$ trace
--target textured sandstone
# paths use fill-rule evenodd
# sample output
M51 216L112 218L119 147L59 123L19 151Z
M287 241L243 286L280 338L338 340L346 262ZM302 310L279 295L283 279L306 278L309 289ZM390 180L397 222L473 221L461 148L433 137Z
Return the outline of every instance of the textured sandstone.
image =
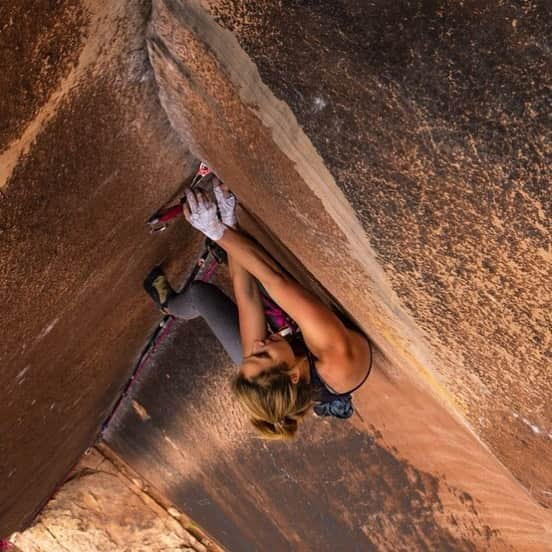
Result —
M0 158L0 303L2 307L2 338L0 346L0 369L3 386L0 422L0 537L26 525L94 439L132 369L136 358L159 317L140 288L142 279L152 265L168 257L175 259L172 267L183 274L200 243L183 225L158 236L148 235L144 222L160 205L172 198L192 169L191 156L174 136L158 101L144 45L145 24L149 12L147 2L65 2L2 3L2 45L12 47L2 61L10 70L0 72L1 96L13 98L13 87L20 88L18 73L31 55L34 65L27 67L31 95L19 95L20 111L7 107L12 117L4 121ZM4 28L4 14L10 24Z
M108 442L150 485L191 517L227 550L390 550L499 550L545 550L552 537L552 516L537 505L476 438L425 391L419 389L377 353L369 384L354 396L357 414L351 422L308 418L295 443L259 442L229 392L229 382L235 368L202 321L180 322L159 345L105 435ZM141 416L131 404L138 401L148 417Z
M85 457L74 470L70 478L48 504L30 529L13 537L12 541L24 552L125 552L206 552L205 548L162 508L144 493L135 487L106 459L97 452L92 450L91 457Z
M251 439L227 393L228 365L203 327L182 341L185 373L167 371L179 385L167 388L153 378L118 417L109 437L140 475L139 486L151 484L227 544L270 542L300 548L306 542L326 544L337 534L352 547L362 541L368 549L545 550L552 539L549 513L533 501L551 504L552 400L550 372L550 125L550 4L545 2L447 3L342 1L261 3L243 0L154 0L149 46L158 92L145 49L145 23L151 12L149 1L64 0L10 3L1 7L0 44L10 50L1 62L0 157L0 295L3 329L0 363L5 399L0 406L0 536L25 527L97 434L158 317L141 290L141 279L153 264L169 258L171 274L186 274L198 249L200 239L182 224L159 236L147 236L143 223L158 206L175 197L193 166L192 153L208 160L237 192L246 209L266 227L265 243L290 265L305 282L320 283L355 318L383 351L371 381L356 398L361 419L351 426L311 425L296 448L270 447ZM72 481L67 489L79 509L92 499ZM479 437L533 495L527 495L475 437ZM201 352L206 346L215 355L203 366ZM456 412L456 421L434 398ZM476 436L462 426L467 418ZM163 515L151 522L165 527ZM198 378L194 366L208 370Z
M497 10L470 5L445 8L405 1L391 7L384 3L342 2L266 4L244 1L206 2L156 0L149 49L164 106L175 129L234 186L247 207L263 221L357 320L392 361L429 384L441 399L457 410L543 505L551 502L552 470L543 460L552 452L552 381L550 377L551 312L550 201L550 129L546 118L550 105L547 87L552 72L545 39L550 33L549 3L539 2L521 6L506 1Z

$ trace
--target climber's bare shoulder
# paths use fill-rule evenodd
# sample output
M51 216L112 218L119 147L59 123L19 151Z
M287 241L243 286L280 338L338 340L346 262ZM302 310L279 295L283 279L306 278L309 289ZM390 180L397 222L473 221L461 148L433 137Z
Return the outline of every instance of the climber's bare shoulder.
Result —
M316 362L316 367L319 374L329 386L337 392L346 392L358 386L366 377L370 369L372 361L372 351L369 343L366 337L359 333L353 330L347 329L347 337L346 342L343 346L333 349L328 349Z

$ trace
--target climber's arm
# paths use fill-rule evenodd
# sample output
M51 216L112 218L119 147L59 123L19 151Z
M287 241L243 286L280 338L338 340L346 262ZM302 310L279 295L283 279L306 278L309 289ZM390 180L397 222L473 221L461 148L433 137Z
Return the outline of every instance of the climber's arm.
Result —
M238 308L240 333L243 354L244 358L252 353L254 340L265 340L267 332L266 320L260 292L257 282L251 274L236 260L232 254L228 254L229 266L236 303Z
M351 344L350 333L336 315L317 298L292 278L286 274L262 248L259 244L238 231L227 229L217 243L226 250L228 254L248 272L261 282L269 294L278 304L285 311L294 319L301 329L306 343L310 350L319 358L325 357L346 356L350 353Z

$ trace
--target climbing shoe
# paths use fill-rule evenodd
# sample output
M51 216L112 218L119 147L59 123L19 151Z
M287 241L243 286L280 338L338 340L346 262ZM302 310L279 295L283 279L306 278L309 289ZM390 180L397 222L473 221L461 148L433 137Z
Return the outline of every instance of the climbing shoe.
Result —
M167 312L166 309L169 299L175 295L175 294L161 268L156 266L149 274L144 281L143 285L146 292L153 300L163 312Z

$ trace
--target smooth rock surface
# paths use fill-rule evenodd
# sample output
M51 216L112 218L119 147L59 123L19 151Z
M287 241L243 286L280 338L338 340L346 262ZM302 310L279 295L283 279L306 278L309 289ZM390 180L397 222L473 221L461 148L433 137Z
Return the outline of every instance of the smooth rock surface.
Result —
M0 153L0 293L2 337L0 347L0 371L4 395L0 405L0 538L26 526L94 439L133 369L136 359L160 316L142 289L142 280L153 265L169 257L175 270L182 275L197 254L200 238L184 226L150 237L144 221L177 193L193 168L193 159L172 132L158 101L144 42L145 25L149 12L148 1L72 2L10 2L0 5L0 43L2 48L0 82L2 106L11 116L1 116Z

